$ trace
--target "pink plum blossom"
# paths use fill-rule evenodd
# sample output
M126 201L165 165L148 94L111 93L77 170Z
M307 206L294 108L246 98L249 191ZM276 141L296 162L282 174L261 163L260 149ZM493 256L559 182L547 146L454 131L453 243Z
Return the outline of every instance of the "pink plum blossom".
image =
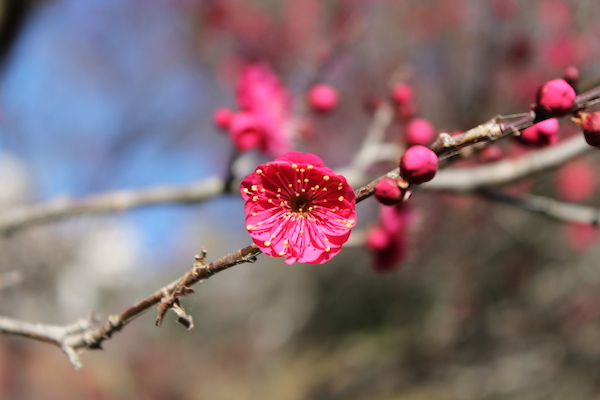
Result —
M252 147L256 147L261 151L274 156L289 151L292 147L291 143L294 123L291 113L291 98L286 88L282 85L277 76L266 64L249 64L242 70L238 83L236 94L237 103L245 116L252 115L254 119L255 131L262 135L258 140L254 140ZM241 137L238 132L233 132L230 126L230 135L235 145L242 151L249 150L247 141L237 140Z
M315 155L296 152L289 152L268 163L259 166L241 182L241 194L245 201L246 227L257 247L265 254L275 257L287 256L286 263L302 262L316 264L324 263L337 254L350 235L351 229L356 223L356 204L354 192L343 176L337 175L330 169Z

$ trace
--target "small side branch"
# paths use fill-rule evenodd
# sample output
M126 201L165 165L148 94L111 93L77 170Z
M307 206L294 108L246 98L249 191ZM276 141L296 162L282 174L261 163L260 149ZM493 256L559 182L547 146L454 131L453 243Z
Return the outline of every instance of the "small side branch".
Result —
M93 318L82 320L67 326L36 324L20 321L0 316L0 333L16 335L53 344L61 348L67 355L73 367L78 370L82 365L78 356L78 351L82 349L101 349L104 341L109 339L131 321L161 302L164 298L173 297L173 293L183 293L182 288L187 288L224 270L239 264L253 262L261 252L256 246L252 245L246 247L208 264L198 263L198 258L192 268L183 277L160 289L151 295L119 314L108 317L106 321L98 327Z
M520 196L516 196L497 190L489 188L478 191L480 195L489 200L509 205L533 212L538 213L561 222L570 222L598 226L600 222L600 209L592 207L568 203L541 196L532 195Z
M87 331L91 325L91 320L80 320L73 324L65 326L37 324L20 321L0 316L0 333L16 335L53 344L59 347L67 356L74 369L78 369L82 366L75 347L72 346L69 337L80 335Z

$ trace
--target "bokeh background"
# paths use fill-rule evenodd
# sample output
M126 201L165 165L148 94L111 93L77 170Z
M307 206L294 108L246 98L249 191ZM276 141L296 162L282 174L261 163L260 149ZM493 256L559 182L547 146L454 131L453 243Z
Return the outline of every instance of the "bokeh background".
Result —
M213 126L213 113L219 106L235 107L236 73L245 62L264 62L273 69L294 96L296 112L312 124L311 132L296 143L298 150L316 153L335 169L346 166L358 149L373 115L369 105L389 95L390 86L399 75L413 86L419 115L432 121L438 131L465 130L496 115L527 111L541 82L560 76L568 65L577 65L584 83L600 78L600 4L593 1L561 0L285 0L50 0L22 2L28 8L20 25L8 0L0 7L3 23L21 27L5 47L0 80L0 211L64 196L82 197L117 189L192 183L212 175L226 175L232 147L226 136ZM105 343L105 351L83 353L84 370L75 372L57 348L21 338L0 336L0 398L5 399L372 399L600 399L600 248L594 228L563 224L475 197L419 192L410 199L410 225L405 232L409 251L394 271L382 275L372 270L372 257L359 240L377 220L378 206L373 200L358 205L359 222L350 244L333 260L323 265L284 265L282 260L260 257L257 263L238 266L203 283L183 302L197 325L189 332L176 324L171 314L162 328L155 328L152 310ZM248 244L241 199L234 192L197 205L163 205L100 216L77 216L61 222L32 227L0 239L0 272L21 271L24 281L0 291L0 314L25 320L61 324L86 316L93 310L105 316L120 311L184 273L203 246L212 260ZM596 189L598 156L593 152L574 163L520 183L514 190L567 199L572 191L588 190L580 202L600 207ZM311 115L303 105L305 90L316 81L337 87L342 104L328 116ZM388 129L388 139L401 141L402 125L397 120ZM507 154L526 151L513 142L501 143ZM244 156L251 166L268 159L253 152ZM565 119L560 135L571 136L575 128ZM373 178L391 166L381 164L369 171Z

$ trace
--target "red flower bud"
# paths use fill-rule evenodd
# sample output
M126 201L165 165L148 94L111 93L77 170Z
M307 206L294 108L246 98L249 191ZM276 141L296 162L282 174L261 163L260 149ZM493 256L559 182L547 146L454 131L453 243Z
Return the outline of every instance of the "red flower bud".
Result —
M438 163L437 154L425 146L416 145L407 149L400 161L400 172L403 178L410 183L419 184L429 181L434 177L437 171Z
M326 112L330 111L336 107L339 103L339 99L337 91L332 87L328 85L324 84L320 84L312 87L308 93L307 97L308 103L315 111L322 112Z
M559 123L557 119L551 118L533 125L523 130L517 138L520 142L526 145L538 147L541 147L554 144L558 141L558 137Z
M368 231L367 235L366 244L367 248L371 250L380 251L386 249L389 245L391 241L391 234L381 227L379 226L375 226Z
M557 171L556 178L556 190L559 196L566 201L575 202L582 202L588 199L595 193L598 180L598 175L596 170L594 164L584 159L573 161L563 166Z
M427 146L433 142L435 135L435 131L433 126L428 120L421 118L413 118L406 124L405 131L406 141L408 146L419 145Z
M582 124L582 128L585 139L588 144L594 147L600 147L600 112L595 112L584 115Z
M396 85L392 88L391 99L400 105L408 102L412 100L413 96L413 90L411 86L405 83L400 83Z
M576 96L575 90L564 79L554 79L545 83L538 89L536 102L538 111L540 111L548 115L559 117L563 116L569 113L574 105Z
M404 195L404 191L400 188L395 180L391 178L384 178L375 185L374 192L375 197L381 204L386 205L393 205L397 204L402 201Z
M575 87L578 83L580 78L580 74L578 68L574 66L569 66L564 70L563 75L563 79L572 86Z
M232 118L233 114L232 110L225 108L218 108L214 113L213 118L215 125L219 128L224 129L228 129Z

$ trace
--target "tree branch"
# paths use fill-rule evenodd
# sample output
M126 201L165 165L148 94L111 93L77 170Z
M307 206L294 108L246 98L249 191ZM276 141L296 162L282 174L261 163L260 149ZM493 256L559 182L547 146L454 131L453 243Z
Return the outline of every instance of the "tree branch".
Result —
M78 215L112 213L134 208L158 204L173 203L199 203L223 193L225 183L219 177L211 177L187 186L159 186L152 188L137 190L123 190L106 193L81 199L74 199L66 197L59 198L42 204L23 206L0 213L0 234L9 234L29 226L68 218Z
M179 303L179 298L193 292L191 286L235 265L254 261L261 252L255 245L250 245L209 264L204 263L204 254L197 256L194 265L185 275L117 315L110 316L100 327L94 328L95 322L91 320L83 320L67 326L32 324L0 316L0 332L22 336L54 344L65 352L74 368L82 367L77 354L80 349L100 349L103 342L111 337L134 319L155 305L160 304L157 325L161 323L163 314L171 308L177 313L180 321L189 328L193 326L191 318L185 312ZM67 217L76 214L109 212L165 202L198 202L222 193L225 187L221 179L211 178L203 182L187 187L163 187L138 191L121 191L88 198L83 200L57 200L44 205L23 208L0 218L0 232L6 233L33 224ZM529 174L547 169L584 152L587 148L582 137L578 136L558 146L535 152L516 160L504 161L488 166L469 169L467 173L452 171L448 176L454 174L452 186L460 186L465 190L473 190L485 184L505 184ZM451 157L464 148L485 141L494 141L509 135L513 135L538 120L532 110L524 117L507 124L500 123L498 117L455 137L442 133L431 147L442 159ZM399 178L399 170L395 169L355 191L357 204L372 196L375 184L385 177ZM600 87L579 96L574 111L583 108L591 101L600 96ZM558 209L540 201L528 200L534 210L543 210L547 215L560 216ZM388 111L383 107L372 129L384 128L389 122ZM441 182L449 180L440 173L440 177L430 183L428 188L435 188L435 181ZM588 221L597 222L597 212L593 218Z
M495 189L488 188L477 191L481 196L489 200L506 204L543 215L558 221L579 223L597 226L600 222L600 209L592 207L562 202L552 199L546 197L533 195L519 196L512 195Z
M105 340L109 339L131 321L162 301L162 299L172 295L179 288L184 287L188 288L199 282L207 279L211 276L224 270L239 264L253 262L261 252L256 246L252 245L246 247L208 264L199 261L198 255L192 268L183 277L160 289L141 301L130 307L119 315L110 315L101 326L96 327L93 318L82 320L67 326L36 324L20 321L0 316L0 333L17 335L53 344L62 349L75 369L79 369L82 365L77 354L80 349L101 349L102 344Z
M422 185L423 190L440 190L452 192L466 192L476 190L488 186L498 186L510 184L537 173L557 167L563 163L595 149L586 143L582 135L578 135L553 146L530 152L518 158L500 161L476 167L446 169L438 172L433 180Z

